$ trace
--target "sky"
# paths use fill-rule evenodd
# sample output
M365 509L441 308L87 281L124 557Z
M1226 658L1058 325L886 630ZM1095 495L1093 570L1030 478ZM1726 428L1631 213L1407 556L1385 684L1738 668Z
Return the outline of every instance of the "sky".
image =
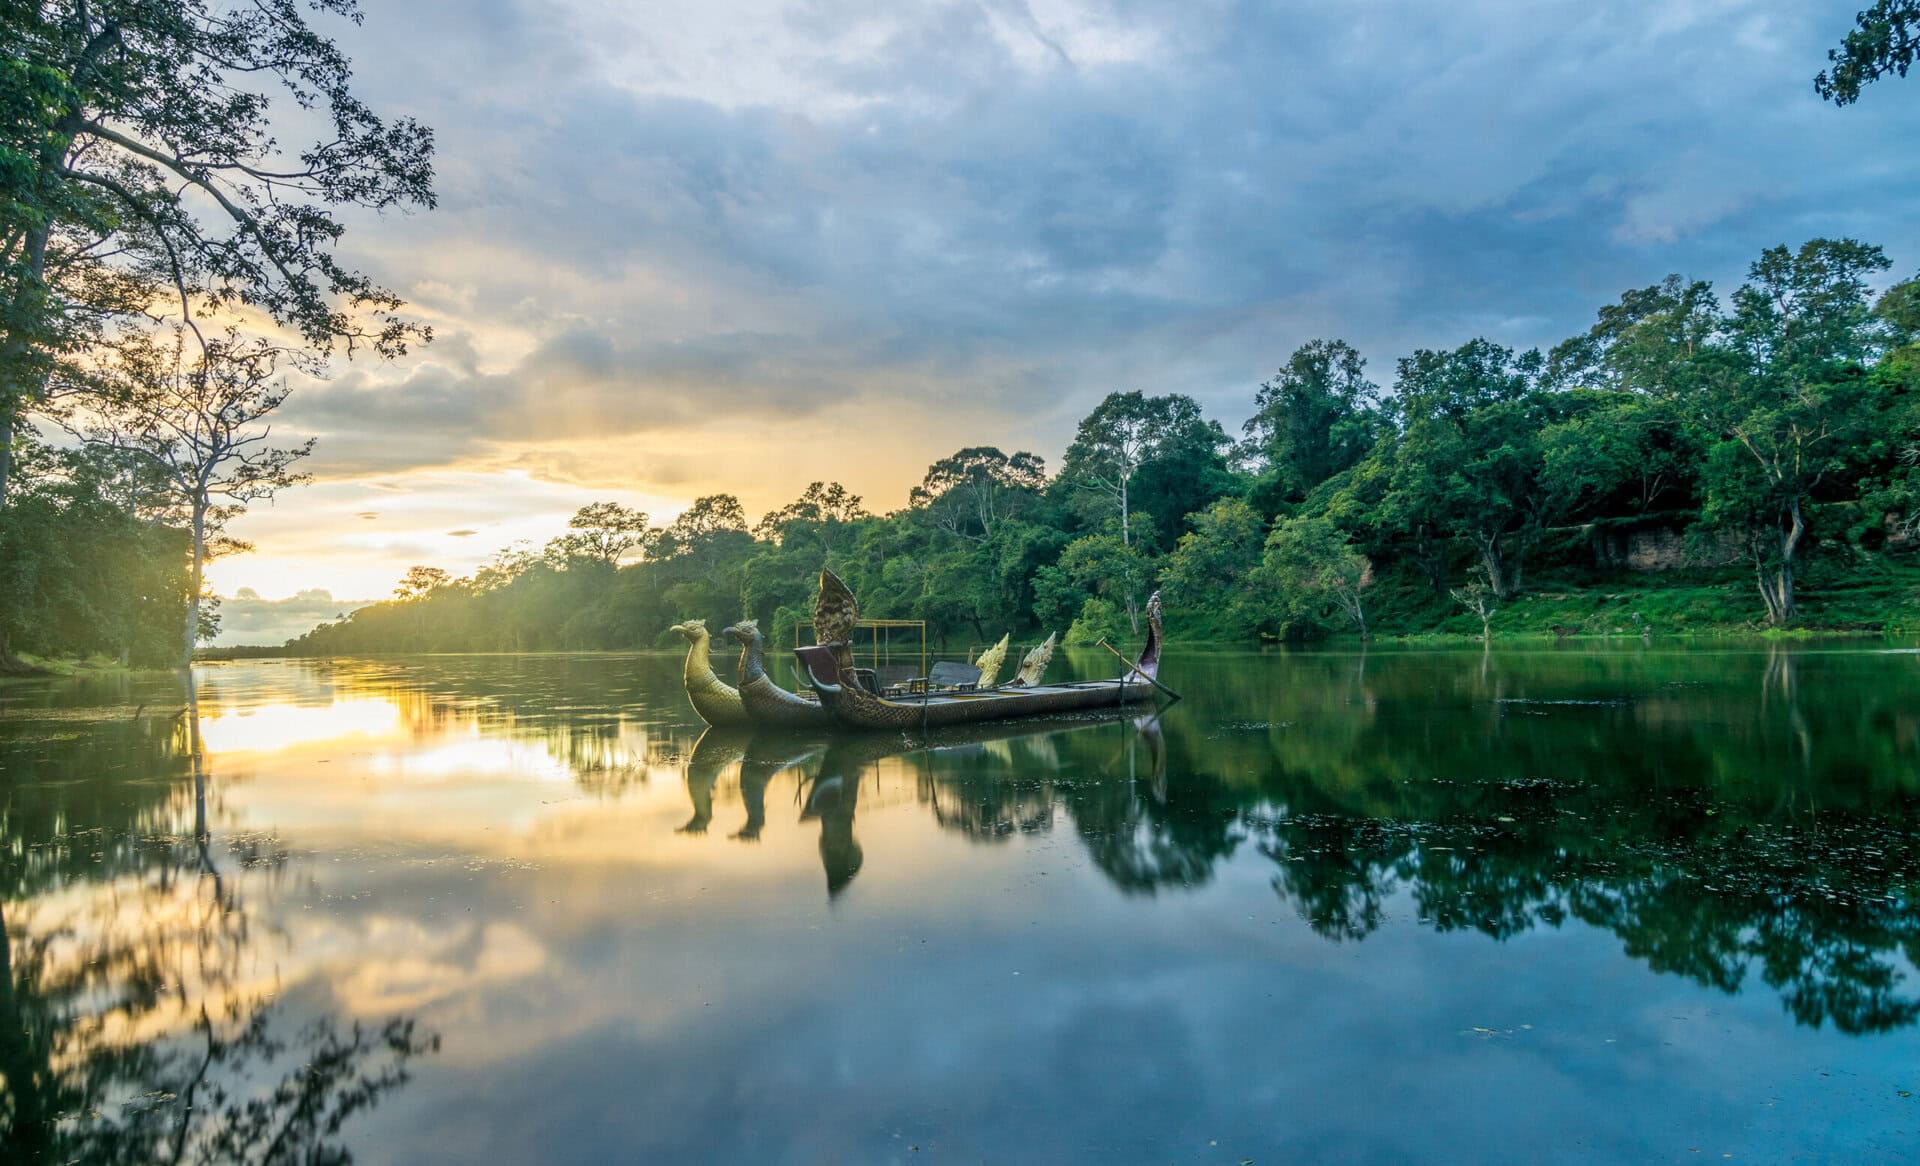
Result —
M1620 293L1678 271L1731 291L1763 247L1839 235L1883 245L1900 279L1919 270L1920 81L1883 80L1844 110L1819 101L1810 82L1864 0L1352 0L1243 4L1198 0L872 3L690 0L365 0L362 26L316 18L354 59L359 94L385 116L417 116L437 132L437 210L351 217L341 256L401 293L436 338L399 361L345 360L290 399L282 432L319 437L311 484L256 507L233 528L258 549L211 565L230 614L265 635L276 611L307 627L311 609L384 596L416 562L465 573L516 539L543 544L586 501L620 500L666 521L700 494L735 493L753 518L796 497L812 479L840 480L878 513L900 507L930 462L970 444L1033 450L1055 467L1077 423L1108 391L1185 392L1236 433L1259 385L1304 341L1339 336L1358 346L1385 387L1400 356L1484 336L1511 347L1547 346L1584 329Z

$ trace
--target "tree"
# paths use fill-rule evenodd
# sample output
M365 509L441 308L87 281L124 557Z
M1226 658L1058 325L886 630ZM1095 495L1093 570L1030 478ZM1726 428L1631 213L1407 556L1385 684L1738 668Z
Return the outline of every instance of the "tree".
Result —
M1059 566L1072 581L1100 600L1119 603L1126 611L1134 634L1139 634L1137 603L1133 600L1150 586L1154 572L1153 564L1139 549L1111 533L1084 536L1067 545L1060 557Z
M1276 503L1297 503L1322 482L1357 463L1373 445L1382 421L1374 406L1379 389L1364 377L1365 360L1343 340L1314 340L1298 348L1273 378L1262 385L1255 398L1256 413L1245 422L1246 452L1262 470L1261 493Z
M196 357L188 357L184 329L175 330L171 346L150 342L124 349L112 397L100 399L74 421L75 431L90 443L139 454L159 470L186 520L189 536L188 600L181 643L181 666L190 670L193 648L202 635L203 567L210 552L230 552L246 548L219 535L226 522L250 503L308 479L291 467L313 450L313 439L291 446L272 446L270 419L289 395L284 379L277 379L280 362L290 355L286 349L230 331L205 343Z
M315 350L370 348L391 356L428 331L399 318L400 298L337 261L333 249L345 229L330 207L432 207L432 131L410 119L384 121L352 94L349 62L336 46L313 29L297 0L222 5L206 0L47 0L6 6L0 24L8 50L0 90L8 128L0 139L0 427L0 505L5 503L13 437L24 410L42 400L57 359L73 348L72 331L103 328L103 320L153 307L144 291L167 287L188 327L199 310L247 306L294 330ZM269 92L275 82L301 112L291 123L277 125ZM288 149L277 135L308 120L321 127L310 145ZM311 0L307 7L359 22L356 0Z
M1369 579L1368 561L1350 545L1344 533L1326 518L1301 516L1278 524L1267 539L1258 575L1263 583L1269 583L1289 618L1323 619L1329 609L1336 610L1353 624L1363 640L1370 638L1365 616L1363 590Z
M1025 450L1009 455L994 447L968 447L931 465L920 484L910 492L910 505L926 508L942 528L959 537L982 541L991 536L998 521L1016 516L1027 502L1044 487L1046 480L1044 460Z
M1490 621L1498 608L1498 596L1488 579L1488 570L1483 566L1479 566L1464 585L1450 590L1449 595L1454 601L1479 619L1482 627L1481 640L1485 643L1490 643Z
M684 549L695 546L714 535L724 531L744 532L746 528L745 512L737 498L731 495L723 494L700 497L666 528L666 536L676 548Z
M452 576L444 569L421 565L417 565L409 568L394 592L395 599L406 600L423 598L452 583Z
M784 530L790 523L803 522L816 524L845 523L872 517L863 507L861 497L853 494L838 482L827 483L816 481L810 483L799 499L765 515L754 529L755 536L763 541L778 543L784 536Z
M1861 87L1890 73L1905 77L1920 50L1920 0L1879 0L1855 17L1856 28L1846 36L1841 46L1828 52L1831 71L1822 71L1813 81L1818 94L1841 108L1859 99Z
M562 567L575 560L583 560L616 569L628 555L637 551L644 555L659 541L660 532L651 527L649 515L615 502L598 502L583 506L569 520L567 533L550 541L547 548L547 558Z
M1061 478L1065 483L1091 492L1109 501L1118 517L1120 543L1132 546L1134 521L1131 490L1135 477L1149 461L1178 453L1202 452L1217 459L1218 451L1230 444L1218 423L1205 420L1196 401L1180 393L1150 398L1138 391L1110 393L1081 423L1065 457Z
M1617 303L1603 307L1590 331L1556 346L1548 360L1544 381L1552 388L1582 387L1634 392L1668 400L1687 390L1696 372L1691 362L1709 347L1722 325L1720 306L1709 282L1691 281L1673 273L1658 284L1626 292Z
M1553 497L1542 477L1538 437L1565 402L1535 388L1544 361L1538 352L1516 354L1483 338L1449 351L1420 350L1400 361L1394 406L1403 427L1385 459L1391 470L1390 486L1380 502L1383 522L1417 541L1449 535L1467 538L1476 549L1498 598L1520 589L1525 558L1551 518Z
M1710 361L1699 407L1719 441L1707 451L1704 486L1706 525L1738 535L1751 555L1769 623L1778 625L1795 618L1794 582L1815 494L1847 465L1874 426L1875 400L1862 366L1878 353L1886 337L1871 311L1866 277L1890 266L1880 248L1849 240L1814 239L1793 252L1782 246L1767 249L1750 269L1748 282L1735 292L1723 343Z
M1160 581L1172 610L1242 635L1251 635L1264 623L1264 593L1255 573L1260 566L1267 525L1258 511L1243 498L1224 498L1192 518L1193 530L1181 536L1173 553L1167 557Z

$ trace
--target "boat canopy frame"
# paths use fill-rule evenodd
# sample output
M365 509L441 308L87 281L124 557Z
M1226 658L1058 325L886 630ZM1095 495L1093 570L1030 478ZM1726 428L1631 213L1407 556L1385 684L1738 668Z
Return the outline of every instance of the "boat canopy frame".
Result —
M858 619L854 625L856 630L866 628L878 633L871 637L868 650L870 664L877 673L881 655L891 656L890 631L894 629L918 629L920 642L919 653L920 664L917 676L928 676L929 662L926 628L927 620ZM805 620L794 623L794 648L802 647L801 632L803 628L811 632L815 621ZM855 645L849 645L857 663L859 648Z

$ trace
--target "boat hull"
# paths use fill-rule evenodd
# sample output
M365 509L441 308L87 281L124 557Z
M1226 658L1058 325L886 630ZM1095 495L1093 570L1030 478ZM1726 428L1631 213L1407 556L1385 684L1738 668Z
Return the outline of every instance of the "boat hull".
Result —
M978 693L946 695L935 693L919 699L889 700L847 685L817 686L823 706L836 727L856 731L898 731L1025 718L1053 714L1121 707L1153 699L1154 687L1144 679L1132 678L1001 689Z
M740 688L741 700L748 718L757 726L774 729L819 729L831 727L833 723L826 709L819 703L782 689L762 674L747 681Z

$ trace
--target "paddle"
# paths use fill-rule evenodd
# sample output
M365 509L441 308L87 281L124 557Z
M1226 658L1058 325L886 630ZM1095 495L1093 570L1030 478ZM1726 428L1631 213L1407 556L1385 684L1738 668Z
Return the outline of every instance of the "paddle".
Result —
M1122 682L1136 674L1159 690L1177 701L1182 699L1181 695L1140 669L1138 665L1110 645L1102 638L1096 643L1111 653L1130 669L1129 677L1123 678Z

